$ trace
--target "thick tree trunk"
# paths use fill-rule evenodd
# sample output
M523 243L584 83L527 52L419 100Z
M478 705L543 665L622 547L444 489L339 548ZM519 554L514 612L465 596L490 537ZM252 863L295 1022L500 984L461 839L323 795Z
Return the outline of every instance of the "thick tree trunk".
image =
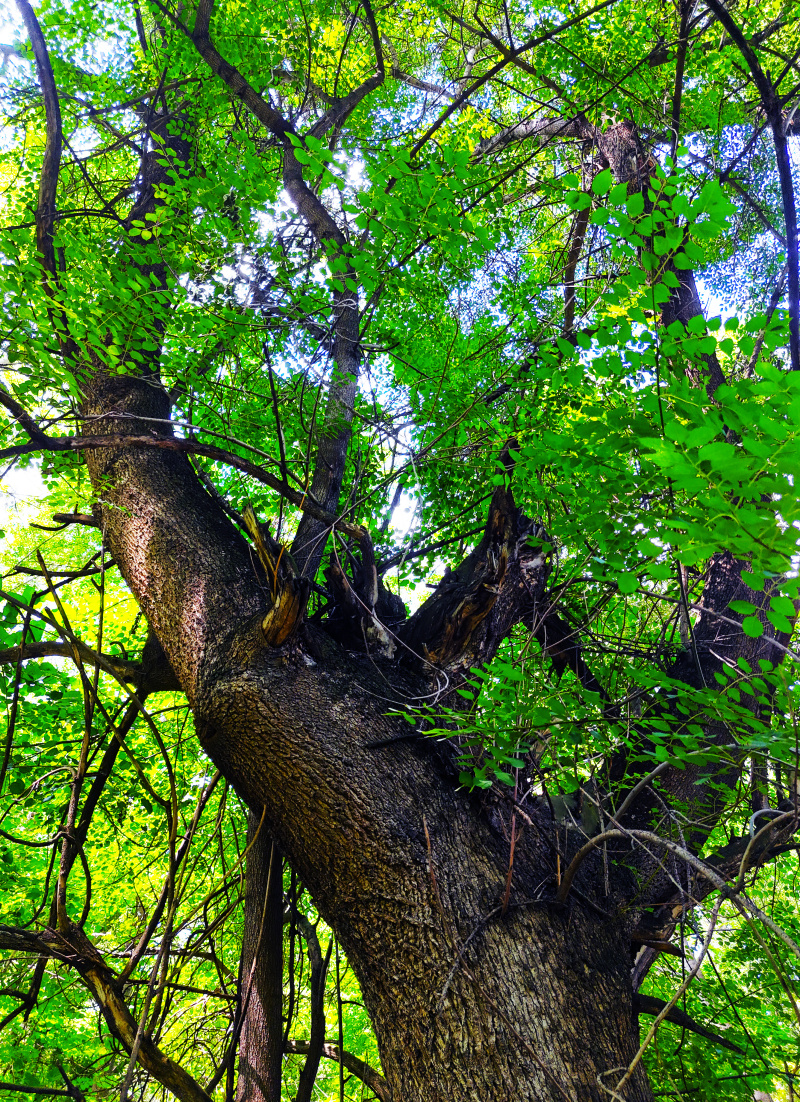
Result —
M91 454L96 478L115 468L118 507L105 510L109 540L194 706L198 734L207 752L251 807L266 806L264 826L286 854L336 932L358 976L376 1028L384 1069L398 1100L604 1099L597 1076L626 1064L636 1051L629 954L630 924L596 917L574 903L562 914L538 898L554 896L556 870L552 851L530 827L517 846L509 913L498 913L509 863L509 846L497 815L492 818L441 774L428 744L401 741L370 750L370 743L409 735L406 721L387 714L421 689L421 682L404 682L395 665L347 654L324 633L308 624L296 645L273 650L260 645L258 631L266 595L247 548L197 483L181 456L132 452ZM631 1086L627 1102L650 1097L643 1078ZM149 405L155 392L149 386L140 395ZM129 391L128 408L139 404ZM164 554L174 568L163 570Z
M630 922L606 918L579 900L560 910L535 895L538 891L552 899L556 876L534 838L525 838L542 864L537 869L517 855L510 907L502 916L501 900L508 860L507 840L476 829L473 801L451 792L385 822L370 838L361 819L365 806L337 809L350 823L319 868L311 855L294 846L323 915L337 931L358 978L375 1028L384 1072L393 1090L393 1102L541 1102L564 1098L579 1102L607 1099L639 1047L631 981ZM406 787L399 778L418 768L420 758L399 745L379 752L394 757L400 791ZM333 828L325 791L319 791L319 818L309 826L323 843ZM625 1089L625 1102L644 1102L652 1097L641 1068ZM361 709L347 710L352 734L367 741L376 731ZM373 798L380 801L388 781L382 767L373 773ZM320 727L320 739L328 742L334 758L342 730ZM250 761L260 775L266 751ZM336 889L319 877L332 873Z

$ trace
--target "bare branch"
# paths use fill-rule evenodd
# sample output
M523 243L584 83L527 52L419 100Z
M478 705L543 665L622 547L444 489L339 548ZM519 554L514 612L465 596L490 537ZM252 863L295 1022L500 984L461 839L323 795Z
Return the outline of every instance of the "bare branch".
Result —
M17 4L30 38L36 63L38 77L44 100L46 123L46 140L40 180L36 221L36 241L44 274L45 288L51 297L57 283L57 270L53 234L56 206L56 197L62 149L62 126L59 100L47 47L37 18L28 0L17 0Z
M392 1092L388 1083L380 1073L370 1065L345 1049L341 1054L341 1062L345 1068L363 1082L377 1097L382 1102L392 1102ZM299 1040L291 1039L286 1042L285 1052L289 1054L300 1054L307 1055L310 1051L310 1042ZM326 1041L322 1047L322 1055L327 1058L338 1063L340 1059L340 1054L338 1045Z
M663 1019L690 1031L740 1055L746 1055L745 1050L722 1036L709 1030L697 1022L675 1005L667 1010ZM635 994L634 999L634 1009L637 1013L652 1016L657 1016L662 1013L667 1005L666 1001L654 996Z
M361 526L342 520L318 505L311 494L301 494L263 468L223 449L182 438L115 434L81 437L49 437L10 395L0 391L0 403L9 408L31 437L31 443L0 450L0 459L42 450L53 451L81 451L98 448L121 447L152 447L199 455L224 463L252 476L280 494L302 511L309 514L331 529L336 528L358 539L363 538L365 531ZM67 515L73 520L74 514L58 514L59 518ZM90 523L82 519L79 523Z
M166 661L162 667L151 670L142 663L125 660L114 654L98 653L78 639L69 643L54 641L35 642L0 650L0 665L51 657L74 659L74 652L76 645L82 660L111 672L121 680L142 687L146 686L147 692L166 691L180 691L180 684Z
M137 1032L137 1023L123 999L118 978L80 928L71 923L69 928L62 934L47 928L38 933L16 927L0 926L0 949L34 954L60 961L76 970L97 1004L110 1031L130 1054ZM211 1102L210 1097L185 1069L165 1055L149 1037L145 1036L141 1041L138 1058L142 1067L182 1102Z

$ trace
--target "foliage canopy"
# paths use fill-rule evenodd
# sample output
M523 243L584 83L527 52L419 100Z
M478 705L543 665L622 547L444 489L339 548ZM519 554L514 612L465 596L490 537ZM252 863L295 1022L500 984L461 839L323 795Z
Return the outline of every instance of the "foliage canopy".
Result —
M181 668L166 672L141 610L140 563L112 533L137 507L116 502L114 459L98 474L103 449L182 454L261 561L264 591L288 619L263 628L273 647L290 647L301 618L368 660L429 664L432 690L403 698L388 688L384 711L416 736L441 739L450 779L482 806L540 807L586 839L612 829L644 776L656 803L636 821L702 856L777 925L764 926L730 897L721 909L676 867L669 870L682 896L668 933L635 939L644 997L670 1000L677 989L689 1027L673 1014L644 1055L657 1094L690 1099L751 1098L756 1087L792 1099L800 1069L795 850L800 742L795 684L800 396L797 235L793 193L800 21L792 3L607 0L603 3L356 4L318 0L103 3L18 0L19 20L4 54L0 324L2 371L0 455L10 467L38 466L47 492L35 525L6 524L0 674L8 724L0 773L0 884L4 945L0 1078L14 1085L152 1098L169 1086L99 1019L84 976L26 936L73 921L122 978L131 1020L199 1084L233 1099L247 987L240 964L247 835L246 805L201 750ZM304 1073L320 1098L389 1097L357 981L289 861L284 863L285 1052L284 1098L302 1098ZM454 656L425 642L402 609L447 599L495 504L511 493L526 522L519 545L547 582L491 648ZM170 419L128 405L129 380L169 394ZM314 1015L323 1007L334 1052L314 1068ZM717 580L721 562L739 564L732 589ZM157 568L179 569L165 540ZM682 772L688 779L679 798L664 779ZM701 974L681 988L704 943Z

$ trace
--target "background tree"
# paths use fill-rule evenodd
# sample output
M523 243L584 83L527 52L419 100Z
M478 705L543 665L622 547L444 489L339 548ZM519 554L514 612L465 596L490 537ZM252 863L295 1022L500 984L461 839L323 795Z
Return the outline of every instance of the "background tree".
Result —
M796 1041L791 886L799 766L791 638L797 597L798 254L792 159L799 28L791 6L702 3L442 7L219 3L32 7L19 0L19 44L5 50L9 137L3 155L4 460L41 463L57 528L18 535L7 570L38 588L5 589L8 729L2 766L10 900L0 946L8 951L10 1062L31 1067L40 1023L75 1006L68 1060L47 1049L65 1090L168 1091L182 1099L279 1099L283 1053L305 1057L283 1086L305 1102L327 1067L343 1099L351 1076L383 1099L651 1099L638 1014L688 1030L734 1061L720 1091L794 1083ZM678 1094L706 1081L708 1064L681 1041L675 1054L650 1048L653 1071ZM773 987L780 984L774 1031L746 1000ZM80 1038L89 996L98 1006L106 1042ZM754 880L763 866L775 869L771 898ZM735 990L708 980L727 961ZM721 991L731 1007L730 1036L719 1021Z

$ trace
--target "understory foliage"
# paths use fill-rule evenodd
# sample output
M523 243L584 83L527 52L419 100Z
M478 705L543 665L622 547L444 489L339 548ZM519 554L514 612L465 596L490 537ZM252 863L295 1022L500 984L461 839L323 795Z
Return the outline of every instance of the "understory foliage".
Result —
M602 4L482 1L467 5L286 0L279 3L45 0L34 11L20 0L3 48L0 267L0 462L44 483L37 503L3 520L0 684L7 726L0 751L0 924L33 933L59 924L58 878L68 879L69 915L116 973L134 1022L215 1098L234 1099L247 981L241 966L249 809L199 747L190 706L175 680L149 681L148 625L119 570L100 515L106 487L89 478L85 456L96 431L126 433L125 403L96 417L85 410L88 378L159 380L170 394L173 426L136 419L140 448L177 445L242 534L253 538L252 515L272 548L275 586L311 505L331 522L309 555L307 620L342 640L341 579L363 577L371 554L396 616L361 623L362 651L403 656L402 615L445 588L483 532L492 495L507 488L548 568L545 596L465 678L404 702L387 690L386 709L450 757L453 781L481 799L528 801L589 838L614 825L632 782L647 775L665 810L660 832L706 856L759 836L726 879L776 926L696 888L676 857L664 860L683 902L659 956L641 938L631 955L653 952L640 994L678 1003L643 1054L656 1096L686 1099L792 1099L800 1093L800 963L796 835L800 764L796 642L800 371L795 371L797 242L785 183L798 184L800 12L791 2L612 0ZM31 1101L40 1087L95 1099L167 1097L168 1089L129 1055L69 962L18 949L0 962L0 1093ZM283 859L283 1099L389 1099L369 1018L345 955L287 860ZM714 612L743 646L708 657L695 642L712 562L726 555L740 563L749 593ZM324 501L311 490L319 447L344 441L340 489ZM710 809L658 794L666 769L695 769ZM299 1084L320 1006L326 1044L310 1094ZM623 175L604 141L624 131L635 156ZM704 312L671 307L689 285L698 289Z

